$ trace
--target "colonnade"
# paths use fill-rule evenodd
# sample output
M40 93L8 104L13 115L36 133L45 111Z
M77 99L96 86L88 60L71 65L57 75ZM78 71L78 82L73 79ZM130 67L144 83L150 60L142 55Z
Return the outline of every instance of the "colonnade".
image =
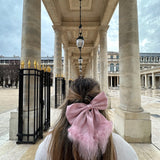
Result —
M160 87L160 74L157 74L153 72L152 73L144 74L141 75L141 87L147 89L159 89Z
M143 111L143 109L141 106L141 100L140 73L139 50L138 28L137 13L137 0L119 0L119 39L120 61L120 104L119 108L115 111L114 120L114 126L115 130L129 142L151 142L151 127L150 114ZM21 60L25 60L24 61L26 65L29 59L32 61L36 59L40 65L40 54L41 56L40 45L40 10L41 12L40 2L42 1L38 0L30 1L24 0L23 15L22 40L22 45ZM99 37L99 43L94 46L90 55L88 64L85 77L89 75L99 81L101 86L102 91L104 91L108 96L108 73L107 50L107 33L108 25L104 26L99 25L98 29ZM54 57L53 87L53 97L50 101L54 101L55 93L55 78L62 75L64 73L66 81L66 89L68 89L68 83L69 79L73 79L77 78L79 73L74 65L73 55L72 50L67 43L63 44L65 53L64 58L64 72L62 70L62 33L61 26L54 25L53 28L55 32ZM58 104L62 104L61 89L61 83L57 83L57 92ZM100 74L98 77L98 54L97 49L99 44L100 46L99 62L100 68ZM25 94L24 97L25 100Z

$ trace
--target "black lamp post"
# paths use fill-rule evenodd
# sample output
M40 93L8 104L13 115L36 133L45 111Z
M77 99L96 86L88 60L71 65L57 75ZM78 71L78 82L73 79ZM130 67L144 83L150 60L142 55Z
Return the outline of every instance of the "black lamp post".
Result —
M79 68L80 74L82 71L82 66L83 60L81 56L81 49L83 48L84 44L84 39L82 34L82 30L81 17L81 1L83 0L80 0L80 20L79 31L79 35L76 41L76 44L80 51L80 56L78 60L79 64Z

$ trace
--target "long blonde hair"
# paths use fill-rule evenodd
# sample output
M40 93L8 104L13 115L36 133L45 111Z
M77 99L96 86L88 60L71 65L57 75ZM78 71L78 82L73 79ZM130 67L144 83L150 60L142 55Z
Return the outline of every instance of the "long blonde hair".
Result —
M70 125L65 115L67 106L73 103L82 103L89 104L92 99L98 94L100 93L100 87L98 83L94 80L90 78L79 78L72 82L72 84L70 88L67 96L63 104L60 108L62 109L62 113L61 114L60 119L55 126L53 131L51 131L52 136L48 152L51 159L52 160L85 160L80 157L78 152L76 148L68 138L68 129ZM113 145L112 134L109 138L106 150L104 154L102 156L101 154L96 157L95 156L95 160L116 160L114 144ZM105 119L109 119L105 111L99 111L107 118Z

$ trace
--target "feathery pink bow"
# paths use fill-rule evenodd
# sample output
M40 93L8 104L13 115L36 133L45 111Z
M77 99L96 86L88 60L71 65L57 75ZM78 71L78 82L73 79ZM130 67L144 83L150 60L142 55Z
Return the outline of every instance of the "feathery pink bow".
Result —
M104 92L101 92L92 100L90 104L78 103L74 103L68 106L67 105L66 115L67 119L71 125L71 126L68 130L68 137L73 143L77 148L80 155L81 156L86 160L91 160L98 155L98 154L100 150L102 154L105 152L108 141L108 139L112 131L112 122L107 120L99 111L100 110L105 110L107 107L107 98Z

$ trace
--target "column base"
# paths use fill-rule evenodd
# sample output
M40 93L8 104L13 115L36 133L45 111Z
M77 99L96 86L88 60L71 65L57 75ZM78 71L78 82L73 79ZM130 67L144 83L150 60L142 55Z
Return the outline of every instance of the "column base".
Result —
M51 99L50 104L52 108L55 108L55 95L51 95Z
M9 128L9 140L17 140L18 139L17 135L18 131L18 111L14 111L16 112L12 112L10 113Z
M136 143L151 143L151 126L150 113L144 112L139 112L137 113L124 111L120 109L116 109L114 115L114 127L115 131L123 137L127 142Z
M11 112L10 114L9 129L9 139L12 140L18 140L18 135L17 137L18 131L18 111L14 111L16 112ZM34 134L34 111L29 111L29 134ZM28 112L23 112L23 134L28 134ZM38 126L39 128L39 123L39 114L37 118L37 111L36 109L35 116L35 132L36 130L37 124ZM45 110L43 110L43 125L45 121ZM34 139L34 137L32 136L28 139L31 141L35 140ZM23 137L23 140L26 141L27 139L27 137ZM38 122L38 124L36 123ZM38 120L37 119L38 117Z

